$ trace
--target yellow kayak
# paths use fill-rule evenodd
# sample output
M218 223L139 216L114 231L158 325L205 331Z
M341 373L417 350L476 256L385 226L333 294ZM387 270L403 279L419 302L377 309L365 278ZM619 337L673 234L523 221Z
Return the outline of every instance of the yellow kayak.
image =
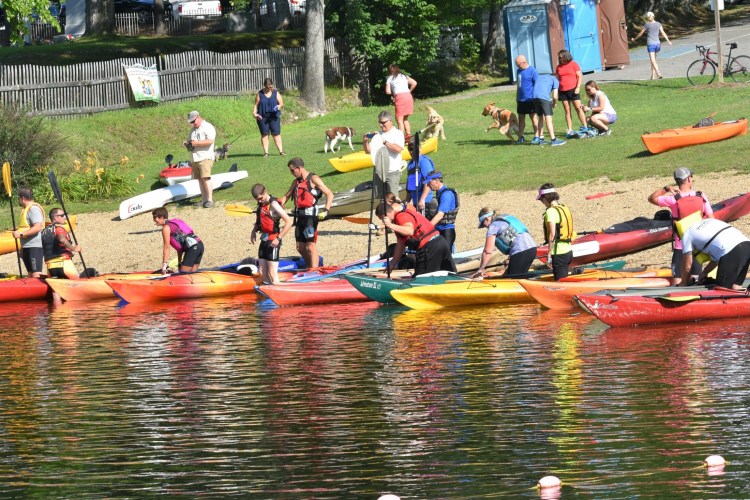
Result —
M359 151L347 155L328 159L332 166L338 171L344 173L363 169L373 167L374 165L371 155L363 151ZM420 154L427 154L438 150L438 141L437 137L431 137L420 144ZM405 146L402 152L402 156L405 161L411 160L411 156L408 150Z
M16 252L16 247L15 240L12 235L12 230L6 230L0 232L0 255ZM76 223L76 216L70 215L69 221L72 225L74 230ZM30 226L25 225L23 226L19 226L18 230L22 232ZM66 229L70 231L70 227L66 224ZM20 248L20 241L19 243L19 250Z
M518 279L496 279L498 280L468 281L459 281L436 285L400 289L391 291L391 296L398 302L412 309L425 310L433 310L451 307L461 307L488 304L501 304L527 302L535 301L520 284Z

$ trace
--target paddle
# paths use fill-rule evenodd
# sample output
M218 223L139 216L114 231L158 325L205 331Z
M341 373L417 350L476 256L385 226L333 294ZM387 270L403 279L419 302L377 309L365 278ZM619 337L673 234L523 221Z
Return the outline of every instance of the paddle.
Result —
M54 171L50 170L48 173L48 178L54 194L58 202L59 202L67 220L68 220L68 214L65 207L60 188L55 175ZM83 273L87 279L89 277L89 273L83 257L82 252L79 252L79 256L84 269ZM73 241L78 246L78 242L74 232L73 224L71 223L69 226Z
M11 210L11 215L13 228L14 232L16 229L12 195L11 174L11 164L7 161L3 163L2 170L3 183L7 194L9 198L9 203ZM20 240L14 239L15 243L19 273L19 277L23 277L21 265L19 242Z
M685 303L700 300L714 300L745 299L750 299L747 293L739 291L735 294L703 296L701 295L690 295L670 296L666 295L653 297L656 299L662 301L678 303Z
M386 201L386 194L387 179L390 161L389 152L385 145L382 145L377 154L374 170L380 174L382 183L381 186L382 196L380 201L385 207ZM389 241L387 228L385 231L385 253L386 257L385 262L386 270L386 274L389 280L391 276L390 263L390 257L388 253ZM375 184L373 182L373 197ZM372 231L372 226L370 226L370 235ZM395 188L398 192L398 187Z
M367 217L366 217L345 216L341 218L343 219L343 220L357 224L363 224L363 225L371 223L371 219Z
M421 170L419 165L420 153L420 141L419 132L416 132L413 138L414 145L413 149L414 153L413 159L415 166L415 171L414 175L415 179L415 194L416 198L411 200L415 207L417 207L421 194L422 190L421 182ZM424 215L424 209L420 212Z
M231 204L225 206L224 209L227 214L231 216L235 216L244 217L255 215L255 209L239 204Z

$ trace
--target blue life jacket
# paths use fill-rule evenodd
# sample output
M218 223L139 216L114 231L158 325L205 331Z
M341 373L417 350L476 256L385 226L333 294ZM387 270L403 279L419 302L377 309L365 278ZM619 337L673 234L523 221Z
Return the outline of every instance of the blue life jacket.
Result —
M505 221L508 225L502 232L497 234L495 240L495 245L499 251L507 255L510 253L510 249L516 237L521 234L529 231L515 216L504 214L493 219L493 222L498 221Z

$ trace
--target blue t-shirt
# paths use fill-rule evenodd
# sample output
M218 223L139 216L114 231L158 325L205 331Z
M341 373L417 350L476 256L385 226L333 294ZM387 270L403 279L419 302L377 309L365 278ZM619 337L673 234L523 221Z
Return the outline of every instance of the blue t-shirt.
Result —
M551 95L550 95L553 89L559 89L559 82L556 77L548 74L541 75L538 75L533 87L533 99L541 99L547 101L552 101Z
M539 75L534 67L528 66L526 69L519 71L517 75L518 79L517 84L517 102L522 102L531 100L533 97L533 92L535 83Z
M452 211L456 209L456 199L452 191L448 189L445 186L437 192L439 200L438 211L443 212L444 214ZM443 224L442 220L435 225L435 228L439 231L445 229L455 228L455 223Z
M422 187L422 180L431 172L436 170L434 163L427 155L419 155L419 169L415 170L414 160L410 160L407 166L407 190L411 195L415 207L421 195ZM430 190L424 202L427 203L431 201L433 197L433 192Z

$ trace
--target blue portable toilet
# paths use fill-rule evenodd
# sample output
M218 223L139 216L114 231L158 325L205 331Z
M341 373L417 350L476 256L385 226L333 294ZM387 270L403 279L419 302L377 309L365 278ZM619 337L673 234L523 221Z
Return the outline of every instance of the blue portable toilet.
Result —
M564 34L565 46L570 52L574 61L579 65L584 73L602 70L602 59L599 32L597 4L596 0L560 0L562 25Z
M540 74L549 74L553 73L557 63L557 53L565 47L560 14L560 7L557 0L512 0L504 9L504 23L506 38L506 49L510 73L514 82L517 78L517 70L515 64L515 58L519 55L525 55L529 64L535 67Z

